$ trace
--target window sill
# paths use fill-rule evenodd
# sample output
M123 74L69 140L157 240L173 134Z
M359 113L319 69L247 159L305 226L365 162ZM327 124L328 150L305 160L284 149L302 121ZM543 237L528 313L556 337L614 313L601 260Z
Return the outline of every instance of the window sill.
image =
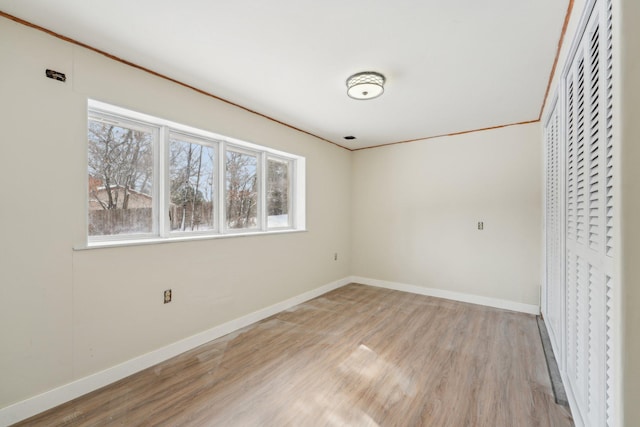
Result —
M84 245L73 246L73 251L79 251L97 249L121 247L148 245L164 244L169 243L195 241L221 239L253 236L270 235L298 233L308 231L305 229L282 229L284 230L242 232L223 234L186 236L182 235L173 237L161 238L157 237L140 239L107 241L91 242Z

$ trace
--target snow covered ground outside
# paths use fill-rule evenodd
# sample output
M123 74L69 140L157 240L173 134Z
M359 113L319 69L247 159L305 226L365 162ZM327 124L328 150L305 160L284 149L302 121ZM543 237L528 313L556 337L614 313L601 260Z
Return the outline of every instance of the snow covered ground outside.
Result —
M268 227L270 228L287 227L289 226L289 218L288 214L283 214L281 215L272 215L268 216Z

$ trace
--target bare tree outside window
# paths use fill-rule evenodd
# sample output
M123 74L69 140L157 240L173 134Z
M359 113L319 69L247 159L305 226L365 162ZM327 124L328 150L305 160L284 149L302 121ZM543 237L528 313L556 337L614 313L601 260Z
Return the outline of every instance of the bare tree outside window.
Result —
M90 99L88 103L87 155L88 191L87 212L87 247L115 246L148 242L200 239L227 235L275 233L305 229L305 161L303 157L205 131Z
M226 226L230 229L244 229L257 227L258 196L257 187L258 183L257 174L257 157L258 156L229 150L226 153L225 165L226 213Z
M144 233L150 233L153 229L153 131L139 129L125 125L90 119L88 125L88 169L89 191L89 236Z
M170 203L169 209L170 231L198 231L214 229L214 172L215 148L192 142L177 135L171 135L169 147Z
M289 202L290 183L289 172L289 161L269 158L267 161L266 190L267 216L267 224L269 228L290 227Z

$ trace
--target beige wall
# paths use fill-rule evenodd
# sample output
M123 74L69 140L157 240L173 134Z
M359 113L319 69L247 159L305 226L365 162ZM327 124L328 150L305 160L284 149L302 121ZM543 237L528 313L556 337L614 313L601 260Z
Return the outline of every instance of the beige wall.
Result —
M2 226L0 251L0 408L169 344L199 332L347 276L349 272L350 237L349 224L351 165L348 151L49 36L0 17L0 108L2 142L0 146L0 222ZM87 97L307 157L307 232L77 251L71 248L84 242L86 190L85 147ZM65 84L44 77L47 67L67 73ZM172 287L174 302L162 305L162 290ZM334 251L339 253L338 261L333 260Z
M349 153L332 145L38 32L0 18L0 109L2 140L0 147L0 225L0 394L0 408L156 349L222 323L352 274L360 276L537 305L539 301L542 227L542 156L540 124L531 124ZM85 240L85 143L86 101L88 97L307 157L307 232L80 251L71 249ZM640 174L640 122L635 115L640 109L640 30L635 24L640 17L640 1L613 0L623 32L620 104L622 125L621 256L623 366L622 379L625 425L636 425L640 419L640 310L640 225ZM576 0L549 101L552 97L585 1ZM69 80L63 84L43 77L46 67L66 72ZM175 301L162 305L162 290L172 287ZM477 221L484 221L485 231L476 230Z
M352 273L358 276L535 305L539 304L542 223L541 218L541 128L535 123L353 152L352 229ZM484 231L477 231L477 221L484 221Z
M624 396L622 400L625 426L640 426L640 261L640 81L640 9L640 2L635 0L614 1L614 25L618 24L621 30L619 39L615 40L619 43L620 65L619 84L614 93L620 97L619 108L621 127L621 213L621 254L622 324L622 370L621 374Z

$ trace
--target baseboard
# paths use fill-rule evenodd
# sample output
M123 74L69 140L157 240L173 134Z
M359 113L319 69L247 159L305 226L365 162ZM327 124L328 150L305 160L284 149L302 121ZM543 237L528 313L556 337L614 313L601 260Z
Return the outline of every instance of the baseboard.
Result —
M18 422L119 380L225 335L287 309L350 283L356 283L430 296L538 315L538 306L462 293L355 276L350 276L328 284L228 322L127 361L123 363L64 385L41 394L0 409L0 427ZM569 396L570 401L573 396Z
M499 299L439 289L429 288L407 284L355 276L350 277L351 282L412 293L470 303L536 315L540 315L540 310L538 306Z
M166 346L107 369L64 385L28 399L16 403L7 407L0 409L0 426L5 426L18 422L119 380L185 352L201 345L304 302L351 283L351 278L347 277L246 315Z

